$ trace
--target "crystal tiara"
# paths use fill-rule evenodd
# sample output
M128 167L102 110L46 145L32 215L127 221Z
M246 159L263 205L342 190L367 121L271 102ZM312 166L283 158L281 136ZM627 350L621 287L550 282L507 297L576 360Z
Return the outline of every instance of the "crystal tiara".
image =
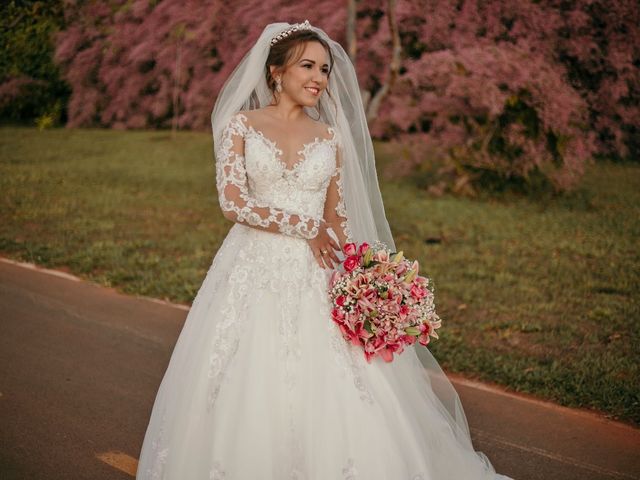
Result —
M301 30L310 30L311 26L308 20L306 20L302 23L295 24L290 27L272 38L270 44L273 45L279 41L287 37L292 33Z

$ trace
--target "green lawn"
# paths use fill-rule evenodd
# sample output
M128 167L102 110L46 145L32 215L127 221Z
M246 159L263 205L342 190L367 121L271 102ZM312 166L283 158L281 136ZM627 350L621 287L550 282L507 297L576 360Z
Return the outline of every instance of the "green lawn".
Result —
M410 182L381 181L383 196L398 248L418 260L435 282L437 303L443 322L440 339L429 346L446 370L495 382L567 405L593 408L630 423L640 426L640 309L638 304L640 279L640 165L597 164L589 169L581 190L566 198L535 200L515 196L499 199L428 198ZM217 249L232 224L221 216L217 201L210 135L199 133L180 133L173 141L167 132L124 132L100 130L48 130L0 128L0 252L6 256L72 272L125 292L189 303L197 291ZM391 161L383 146L377 146L381 162Z

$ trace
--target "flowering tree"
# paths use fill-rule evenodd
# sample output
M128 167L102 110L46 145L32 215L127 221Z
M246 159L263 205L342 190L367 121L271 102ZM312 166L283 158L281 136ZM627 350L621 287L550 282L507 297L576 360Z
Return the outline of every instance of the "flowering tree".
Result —
M607 2L608 15L598 16L600 2L528 2L467 0L463 2L429 1L399 2L397 12L405 57L400 78L377 119L371 126L375 135L411 145L407 158L393 164L393 172L420 171L427 174L432 192L450 189L472 193L474 186L488 178L526 180L542 177L559 191L575 186L587 161L596 153L633 158L634 131L632 118L640 118L638 91L638 55L639 9L629 1ZM385 24L370 25L378 17L373 13L357 37L367 37L369 47L364 55L360 49L358 67L367 88L375 90L380 81L375 73L382 72L390 54L372 46L389 44ZM591 71L584 66L601 66L608 81L599 84L589 83ZM602 22L600 35L591 25ZM627 32L624 37L614 32Z
M431 175L433 192L449 189L470 193L487 178L522 179L542 178L558 190L569 189L580 179L585 163L596 153L630 158L638 152L637 123L639 112L638 46L640 42L638 6L631 0L563 0L457 0L374 0L366 2L256 1L230 3L213 0L114 0L65 1L66 28L57 39L56 59L64 68L73 93L68 106L69 126L102 125L117 128L164 127L206 129L217 91L267 23L278 21L298 22L307 18L345 46L355 60L372 132L378 138L402 141L412 153L394 163L394 171L414 172L416 168Z
M257 1L245 2L230 6L216 0L190 0L180 3L173 1L123 0L92 1L81 4L69 1L67 5L69 28L59 34L56 59L67 68L67 80L73 85L73 95L69 105L69 126L100 125L122 128L163 127L204 129L209 127L210 115L216 94L237 63L259 35L265 23L276 20L272 5ZM305 14L303 6L281 7L279 18L298 19ZM334 5L325 4L314 10L328 18L339 15Z
M80 8L71 2L67 4L69 28L59 35L56 59L67 68L67 80L73 85L73 94L69 104L69 126L102 125L118 128L133 128L170 126L173 116L177 115L176 122L196 128L205 127L206 111L216 85L217 54L214 50L217 44L216 29L211 27L218 12L214 2L189 2L185 5L167 1L155 4L145 1L128 2L121 0L113 0L108 2L90 1ZM195 78L201 81L190 84ZM211 88L204 88L208 81Z
M561 26L556 35L557 43L554 54L561 63L566 66L570 83L581 93L589 108L590 125L597 134L598 152L605 155L639 161L640 156L640 6L636 0L620 0L609 2L589 0L576 3L576 7L563 13Z

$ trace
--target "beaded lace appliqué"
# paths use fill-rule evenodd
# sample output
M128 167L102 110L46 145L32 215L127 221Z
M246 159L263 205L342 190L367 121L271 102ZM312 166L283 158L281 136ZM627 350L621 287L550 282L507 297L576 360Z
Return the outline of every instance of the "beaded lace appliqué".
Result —
M281 208L276 208L270 203L250 194L246 168L245 155L234 148L234 137L239 136L244 138L249 131L242 121L247 119L243 114L236 114L228 123L223 131L221 145L216 147L216 179L219 201L222 211L230 213L235 221L268 230L271 226L275 225L280 233L306 239L314 238L318 233L320 218L300 213L295 214ZM229 189L228 186L233 186L237 189Z
M165 464L169 453L169 449L165 444L166 414L164 410L161 419L161 427L157 435L152 442L153 462L150 468L146 470L144 478L152 480L160 480L162 477Z
M352 242L354 241L348 224L346 208L344 202L343 190L342 173L343 169L342 165L337 167L335 172L332 176L337 176L336 182L338 193L338 201L335 207L336 214L343 220L340 223L340 227L342 228L343 232L347 239L347 242Z
M215 461L210 471L209 478L209 480L226 480L226 472L223 470L218 461Z

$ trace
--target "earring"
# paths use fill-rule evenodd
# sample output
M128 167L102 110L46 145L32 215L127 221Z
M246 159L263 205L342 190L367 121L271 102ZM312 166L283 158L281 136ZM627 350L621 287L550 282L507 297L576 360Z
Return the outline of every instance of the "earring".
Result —
M282 86L280 77L277 77L276 80L276 91L279 93L283 92L282 91Z

